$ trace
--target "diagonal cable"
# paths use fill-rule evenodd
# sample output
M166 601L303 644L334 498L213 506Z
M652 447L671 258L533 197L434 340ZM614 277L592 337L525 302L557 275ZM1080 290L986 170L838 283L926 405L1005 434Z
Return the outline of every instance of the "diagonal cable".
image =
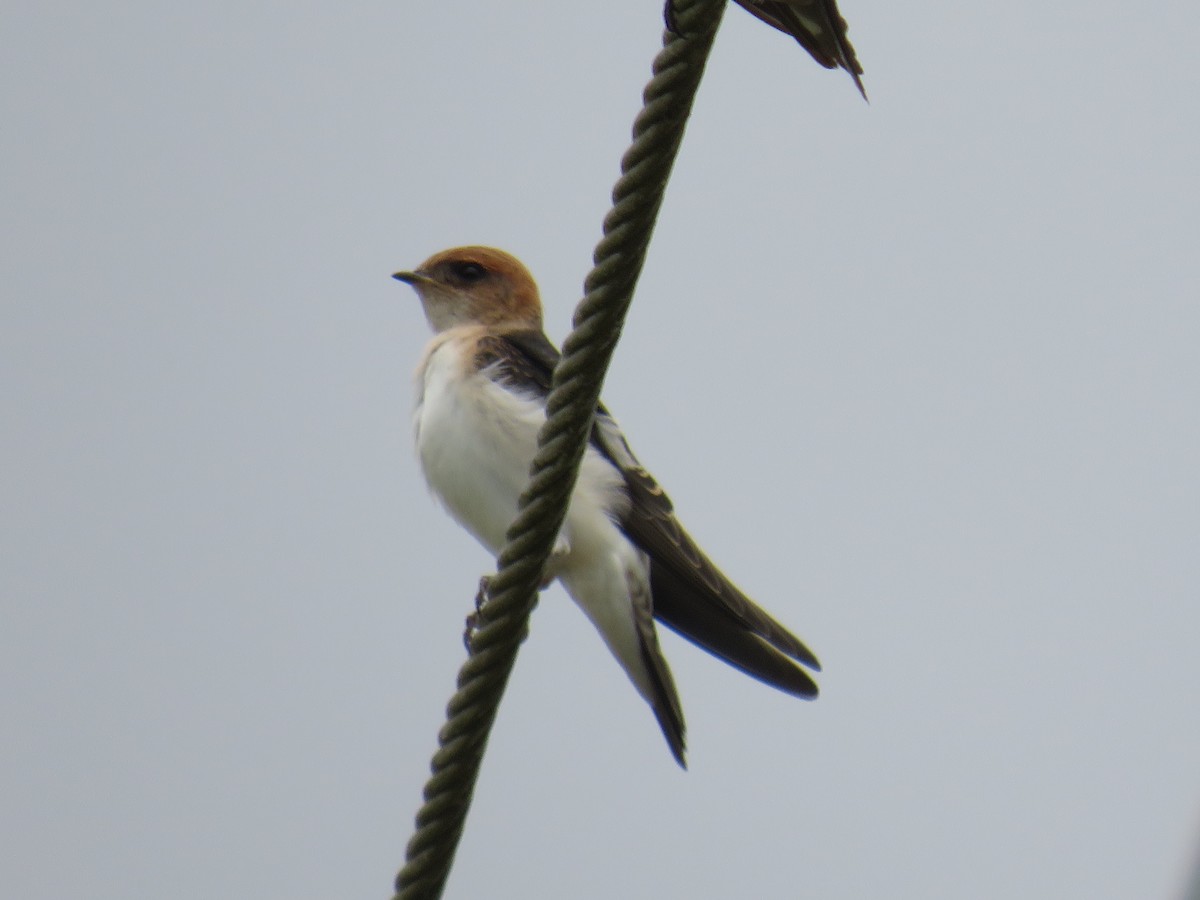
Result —
M413 835L407 846L406 863L396 878L396 900L434 900L441 897L462 831L490 730L534 607L542 574L560 528L587 442L602 383L625 319L691 108L724 8L724 0L671 0L673 30L667 31L633 129L633 141L622 161L622 170L589 275L557 368L529 484L520 499L519 513L507 532L507 539L469 641L469 656L459 673L456 692L450 701Z

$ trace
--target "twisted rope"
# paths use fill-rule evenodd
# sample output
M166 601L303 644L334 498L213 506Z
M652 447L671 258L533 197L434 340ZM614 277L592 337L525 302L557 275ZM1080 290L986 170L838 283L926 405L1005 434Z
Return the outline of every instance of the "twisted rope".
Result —
M673 0L673 29L667 32L644 95L644 105L634 124L632 144L622 160L622 175L614 187L613 200L574 321L557 367L529 483L520 498L519 509L498 559L498 573L481 587L482 603L468 640L469 656L460 671L431 768L403 869L397 875L395 900L435 900L442 895L467 814L490 730L534 607L546 563L563 521L590 431L604 376L623 326L686 123L725 5L725 0Z

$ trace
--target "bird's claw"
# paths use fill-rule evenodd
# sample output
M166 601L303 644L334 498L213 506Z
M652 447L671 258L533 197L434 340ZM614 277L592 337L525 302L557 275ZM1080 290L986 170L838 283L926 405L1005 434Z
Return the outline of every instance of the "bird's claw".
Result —
M463 643L469 654L472 650L472 642L475 635L480 630L483 610L489 598L488 593L491 580L490 576L483 576L480 580L475 598L474 611L466 616L463 637Z

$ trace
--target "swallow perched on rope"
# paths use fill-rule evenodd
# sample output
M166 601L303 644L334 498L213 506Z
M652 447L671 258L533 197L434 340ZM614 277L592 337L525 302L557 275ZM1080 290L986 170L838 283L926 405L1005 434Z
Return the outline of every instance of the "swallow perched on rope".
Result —
M680 701L655 631L656 619L720 659L779 690L811 700L819 689L803 667L820 670L813 652L741 592L709 560L676 520L671 503L652 476L639 464L614 419L601 404L598 410L564 523L547 564L546 583L557 578L590 620L654 714L677 761L684 766L685 728ZM393 277L414 287L435 336L426 348L417 371L418 394L414 419L417 455L431 489L454 518L495 556L501 549L528 478L559 352L544 334L538 288L525 266L510 254L486 247L464 247L437 253L414 270L397 272Z

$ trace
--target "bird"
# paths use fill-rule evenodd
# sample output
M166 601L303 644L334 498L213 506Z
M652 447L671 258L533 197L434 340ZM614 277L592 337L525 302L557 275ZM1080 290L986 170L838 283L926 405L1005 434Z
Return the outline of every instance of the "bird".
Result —
M656 620L725 662L782 691L804 699L815 699L819 689L807 670L820 671L818 659L805 644L754 603L713 564L682 527L665 492L637 460L615 419L600 403L563 524L548 561L543 588L557 579L591 622L655 716L675 760L685 769L685 716L655 628ZM559 352L544 333L542 305L533 276L516 257L495 248L469 245L436 253L416 268L392 276L414 287L433 335L418 363L413 423L417 458L432 493L458 523L494 555L500 552L528 478Z
M776 29L791 36L821 65L829 69L841 67L850 74L864 99L867 95L861 78L863 69L847 36L847 23L838 10L835 0L736 0L737 4L752 15Z

